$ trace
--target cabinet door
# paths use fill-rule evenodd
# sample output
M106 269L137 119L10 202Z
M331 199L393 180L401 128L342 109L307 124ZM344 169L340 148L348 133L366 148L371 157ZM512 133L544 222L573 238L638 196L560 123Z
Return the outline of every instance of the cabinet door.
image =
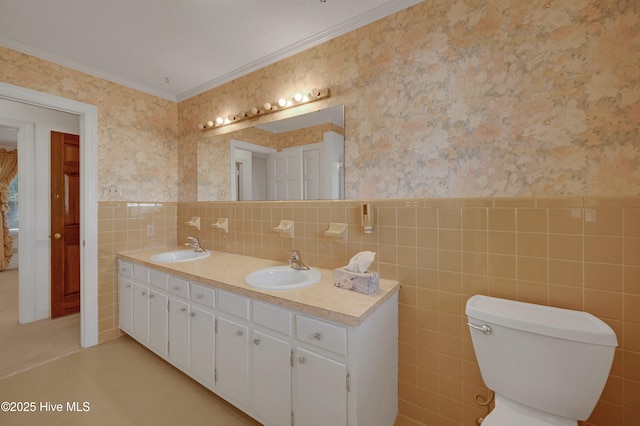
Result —
M142 343L147 344L149 337L149 311L148 300L149 290L147 286L144 286L134 282L133 287L133 336Z
M190 334L190 369L192 376L205 385L214 386L215 344L215 333L214 329L215 323L215 316L211 313L193 306L191 307Z
M168 298L165 294L159 293L153 290L149 290L149 347L159 354L166 357L167 355L167 349L168 336L167 329Z
M248 328L243 325L219 316L218 320L216 350L216 377L217 375L216 387L221 393L227 396L237 403L247 407L248 401Z
M341 363L318 354L298 347L294 361L295 369L294 388L293 386L294 404L293 408L295 424L309 426L324 426L328 425L337 426L347 425L347 401L346 376L347 372L345 364Z
M184 369L189 369L189 305L184 302L170 297L169 320L169 359L176 365Z
M132 333L133 329L133 284L131 280L123 277L119 277L118 303L119 309L119 328L128 333Z
M254 330L252 344L252 379L250 404L251 408L261 419L266 420L266 424L283 425L290 424L291 408L291 347L289 343L260 332Z

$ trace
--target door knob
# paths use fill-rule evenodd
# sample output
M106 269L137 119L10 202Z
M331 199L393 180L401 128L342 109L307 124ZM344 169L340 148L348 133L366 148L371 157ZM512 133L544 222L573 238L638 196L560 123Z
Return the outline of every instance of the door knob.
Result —
M62 234L60 233L55 233L53 237L54 237L54 239L58 240L62 238Z

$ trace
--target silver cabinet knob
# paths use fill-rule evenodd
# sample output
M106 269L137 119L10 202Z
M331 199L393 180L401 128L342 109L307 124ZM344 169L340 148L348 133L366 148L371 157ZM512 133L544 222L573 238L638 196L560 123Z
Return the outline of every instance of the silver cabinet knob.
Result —
M253 341L254 345L259 345L260 341L260 339L256 338L255 337Z
M175 286L174 289L174 291L179 291L180 289L180 287L179 286Z
M313 334L313 338L318 341L321 340L321 334L318 332L317 332Z
M243 335L243 331L241 330L237 330L236 333L237 336L241 336Z
M196 315L196 313L194 312L192 312L190 313L191 317L195 317Z
M155 295L154 294L150 294L149 297L149 298L153 298Z
M301 356L298 359L299 364L304 364L305 362L305 358Z
M181 312L186 312L187 310L187 308L183 307L181 308Z
M203 294L199 294L195 297L198 299L203 299L204 297L204 295Z
M146 296L147 294L146 290L145 292L144 290L141 294L143 295L141 296Z

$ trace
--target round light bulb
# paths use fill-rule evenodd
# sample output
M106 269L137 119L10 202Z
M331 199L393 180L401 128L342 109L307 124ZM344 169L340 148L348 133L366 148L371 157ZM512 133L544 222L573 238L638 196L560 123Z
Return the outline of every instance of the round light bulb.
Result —
M287 102L285 98L280 98L278 102L278 104L282 107L286 106L287 104Z
M258 108L254 107L252 107L250 111L252 115L255 115L259 113L259 112Z
M266 102L264 105L264 109L267 110L271 110L272 108L272 104L270 102Z
M207 124L208 127L212 127L214 126L214 122L212 121L208 121Z
M296 102L300 102L304 99L303 98L302 94L298 92L294 95L294 99Z
M199 127L197 128L201 130L205 129L205 125L201 123L199 123L197 127Z
M220 125L224 123L224 119L221 117L217 117L216 119L216 123Z

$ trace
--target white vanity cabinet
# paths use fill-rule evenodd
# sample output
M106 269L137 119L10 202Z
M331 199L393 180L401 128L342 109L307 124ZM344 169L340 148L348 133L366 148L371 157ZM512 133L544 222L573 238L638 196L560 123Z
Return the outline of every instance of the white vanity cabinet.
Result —
M148 342L150 347L157 353L163 356L167 356L168 350L168 296L155 289L150 288L148 295L149 304L148 309L148 323L149 337Z
M132 317L133 319L132 336L142 343L148 344L149 334L149 303L148 305L149 288L147 285L135 282L133 285L133 313Z
M251 363L252 379L250 389L250 409L261 422L270 425L283 425L290 424L292 416L292 382L293 354L291 341L292 329L292 314L289 310L259 301L252 301L252 317L254 328L251 341Z
M217 291L217 307L219 312L217 317L216 350L216 368L215 372L216 382L216 389L224 396L244 409L248 406L249 396L249 310L250 300L243 296L223 291Z
M322 426L326 425L347 426L347 395L350 377L345 364L301 347L296 347L294 361L295 365L294 397L293 404L296 424L308 426Z
M132 262L120 260L119 270L120 328L172 364L263 424L269 426L392 426L397 415L398 335L398 293L394 292L362 321L358 320L356 325L348 325L315 316L306 312L281 306L235 293L227 288L223 290L182 278Z
M168 308L169 298L166 292L167 288L167 274L149 268L148 276L149 292L148 298L149 308L149 346L158 354L166 357L168 353ZM134 271L138 270L138 265L134 265Z
M347 328L302 315L296 315L296 336L298 341L308 345L296 347L294 358L295 367L294 378L294 405L295 419L301 424L312 426L327 424L338 426L347 426L347 410L348 392L350 388L350 374L346 366L347 344Z
M216 381L216 390L234 404L246 409L248 402L249 358L248 353L249 343L249 330L247 326L235 320L218 315L217 322L216 365L215 373Z
M190 305L188 301L189 289L189 282L175 277L169 276L168 281L168 286L170 294L168 302L168 356L172 363L184 370L189 370L189 345Z
M130 334L133 332L133 290L132 265L128 263L123 264L121 263L119 270L119 285L118 289L119 311L118 310L120 328L124 331Z
M212 312L215 305L215 290L211 288L191 283L190 299L192 304L190 305L189 342L190 374L201 383L210 388L214 387L215 345L215 314Z

